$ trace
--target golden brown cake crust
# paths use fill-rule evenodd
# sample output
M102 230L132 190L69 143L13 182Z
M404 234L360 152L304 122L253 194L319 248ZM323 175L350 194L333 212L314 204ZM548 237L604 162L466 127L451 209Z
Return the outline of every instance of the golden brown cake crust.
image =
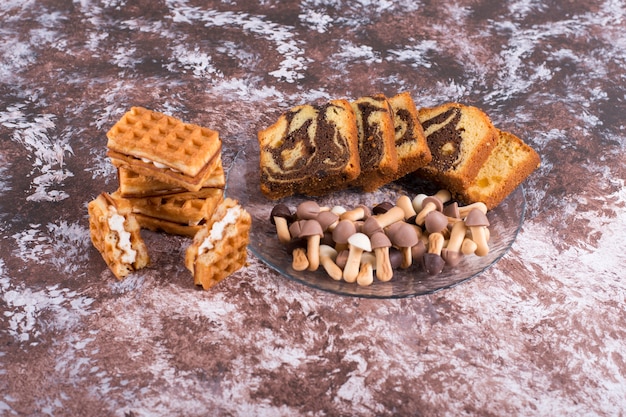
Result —
M480 168L487 159L493 148L498 137L498 132L487 115L481 110L473 106L468 106L458 103L448 103L432 108L420 108L417 112L424 131L432 157L431 162L425 167L418 169L418 175L430 179L447 188L452 192L462 190L468 187L474 179Z
M280 116L276 123L257 133L260 149L260 182L262 191L269 199L276 199L294 194L319 195L345 187L360 174L360 165L357 147L357 136L355 116L349 103L345 100L333 100L320 105L304 105L295 107Z
M498 141L488 160L482 166L473 182L465 189L455 193L457 198L467 204L479 201L485 203L488 209L493 209L498 205L526 179L540 164L540 157L537 152L512 133L499 131Z

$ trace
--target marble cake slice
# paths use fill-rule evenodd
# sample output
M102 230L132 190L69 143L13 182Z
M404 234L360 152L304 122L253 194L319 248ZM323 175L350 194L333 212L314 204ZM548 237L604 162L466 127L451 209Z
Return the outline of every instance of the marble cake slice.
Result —
M356 118L358 134L358 148L361 167L360 176L354 181L352 185L361 187L366 192L373 191L395 179L398 168L398 161L395 143L395 129L392 109L386 97L382 93L377 95L361 97L351 102Z
M359 175L361 166L359 162L358 139L354 112L348 101L339 99L317 105L307 104L295 107L282 114L274 124L258 132L258 140L260 148L260 189L271 200L297 194L314 196L323 194L346 187Z
M396 179L404 176L426 165L433 159L426 140L422 126L419 120L416 106L409 92L403 92L389 98L389 102L392 108L394 117L395 137L395 143L398 161L398 169L396 175Z
M417 175L427 178L452 192L462 192L469 187L483 164L487 159L494 148L498 137L498 132L487 115L478 108L457 103L448 103L432 108L419 108L418 115L432 156L431 163L417 170Z

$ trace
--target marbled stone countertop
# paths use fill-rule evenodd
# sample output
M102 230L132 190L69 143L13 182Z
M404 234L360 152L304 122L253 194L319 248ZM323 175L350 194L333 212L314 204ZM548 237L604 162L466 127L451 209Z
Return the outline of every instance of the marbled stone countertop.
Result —
M372 415L475 416L525 415L620 416L626 408L626 186L626 5L619 1L404 1L265 0L254 2L179 0L4 0L0 5L0 416L90 415L137 416L167 415L298 416ZM455 101L482 107L498 127L514 132L541 153L542 165L525 183L527 209L524 224L510 251L497 264L467 283L429 295L394 300L347 297L317 290L282 277L250 254L249 265L206 293L195 288L181 260L187 239L148 233L144 237L155 252L153 265L118 283L90 243L86 204L100 192L116 190L116 174L105 153L106 131L131 106L140 105L218 130L224 142L224 164L231 164L236 151L287 108L314 100L409 91L420 107Z

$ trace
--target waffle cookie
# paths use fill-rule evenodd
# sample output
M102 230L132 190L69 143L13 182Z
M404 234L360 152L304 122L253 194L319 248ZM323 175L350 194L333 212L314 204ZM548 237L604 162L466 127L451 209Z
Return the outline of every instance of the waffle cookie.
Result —
M318 105L307 104L295 107L280 116L276 123L258 133L258 140L260 148L260 190L270 199L276 199L294 194L319 195L348 186L360 173L357 132L354 112L347 100L332 100L324 104Z
M540 158L537 152L512 133L499 131L498 140L488 159L482 166L469 187L455 193L457 198L465 203L482 202L490 209L494 208L527 178L540 164Z
M381 94L361 97L351 103L356 117L358 136L358 149L361 168L360 176L351 185L359 186L366 192L373 191L396 178L396 174L398 167L397 151L395 145L395 130L392 109L385 96Z
M196 125L185 123L168 115L133 106L107 133L108 141L107 146L109 150L107 154L115 166L127 168L138 174L191 191L199 191L218 165L221 148L221 141L216 131Z
M408 92L402 92L388 99L394 115L395 141L398 163L398 168L395 177L396 180L426 165L433 159L426 140L422 126L419 122L417 108L412 98Z
M219 205L211 218L198 232L194 237L192 243L187 249L185 259L185 266L193 275L195 285L201 285L205 290L211 288L225 278L245 265L247 257L247 245L249 241L249 233L251 225L251 218L248 212L241 207L236 200L225 198Z
M118 191L120 196L131 198L157 196L183 192L187 190L137 173L125 167L118 167L118 174L119 186ZM225 188L225 175L221 159L219 158L217 165L207 180L202 184L202 188Z
M164 231L168 233L193 237L200 228L213 213L223 197L223 188L204 188L196 192L184 192L159 196L136 198L123 198L118 190L111 196L116 200L123 199L130 204L140 226L153 231Z
M432 157L431 163L417 170L417 175L431 180L452 192L459 192L469 187L483 164L487 159L494 148L498 135L497 129L493 125L488 116L478 108L457 103L448 103L432 108L422 108L418 110L418 116L423 128Z
M106 263L115 276L119 279L126 277L129 273L144 267L149 263L149 257L146 246L140 235L140 227L128 204L119 204L106 193L101 193L97 198L91 201L88 206L90 235L93 245L101 254Z

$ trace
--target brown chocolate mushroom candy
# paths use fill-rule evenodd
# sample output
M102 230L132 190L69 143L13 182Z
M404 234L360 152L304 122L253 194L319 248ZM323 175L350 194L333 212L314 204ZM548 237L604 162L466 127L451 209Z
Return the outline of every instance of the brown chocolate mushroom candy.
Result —
M301 229L299 237L307 240L307 248L306 252L309 263L308 270L313 271L317 270L319 266L319 251L320 241L323 236L323 231L318 221L313 219L305 220Z
M381 203L380 203L373 207L372 212L373 215L377 215L382 214L386 212L393 207L394 207L394 204L390 202L386 201Z
M424 266L428 274L432 275L436 275L442 272L445 265L445 262L441 256L441 250L443 249L444 239L443 235L439 233L433 233L429 235L429 243L427 253L424 254Z
M486 256L489 252L489 247L487 243L487 234L486 229L490 224L485 214L479 208L475 208L470 211L465 219L465 224L469 229L473 240L477 246L475 253L478 256Z
M281 203L273 207L270 216L270 222L276 226L276 230L278 238L281 243L286 243L291 240L291 236L289 232L289 224L293 219L293 215L287 204Z
M430 212L435 211L443 211L443 202L436 197L430 196L432 197L426 197L423 201L422 205L422 209L417 215L415 219L415 224L420 225L418 226L423 226L426 217Z
M387 227L386 233L393 245L401 251L403 255L403 260L401 266L404 269L410 267L412 263L411 248L418 243L419 239L414 227L404 222L396 222Z
M372 250L374 251L376 262L375 266L376 276L379 280L385 282L390 280L393 276L393 267L392 267L389 255L389 249L392 245L390 240L384 232L380 231L373 234L370 238Z
M335 227L332 232L332 237L335 243L335 247L338 252L348 247L348 238L352 235L357 232L356 227L353 221L349 220L340 220Z
M296 217L302 220L315 219L321 211L320 206L316 202L309 200L310 201L305 201L299 204L296 209Z
M447 246L441 250L441 255L446 263L451 266L456 266L461 261L463 254L461 251L461 247L465 239L466 231L466 227L464 222L461 221L454 224L451 231Z

